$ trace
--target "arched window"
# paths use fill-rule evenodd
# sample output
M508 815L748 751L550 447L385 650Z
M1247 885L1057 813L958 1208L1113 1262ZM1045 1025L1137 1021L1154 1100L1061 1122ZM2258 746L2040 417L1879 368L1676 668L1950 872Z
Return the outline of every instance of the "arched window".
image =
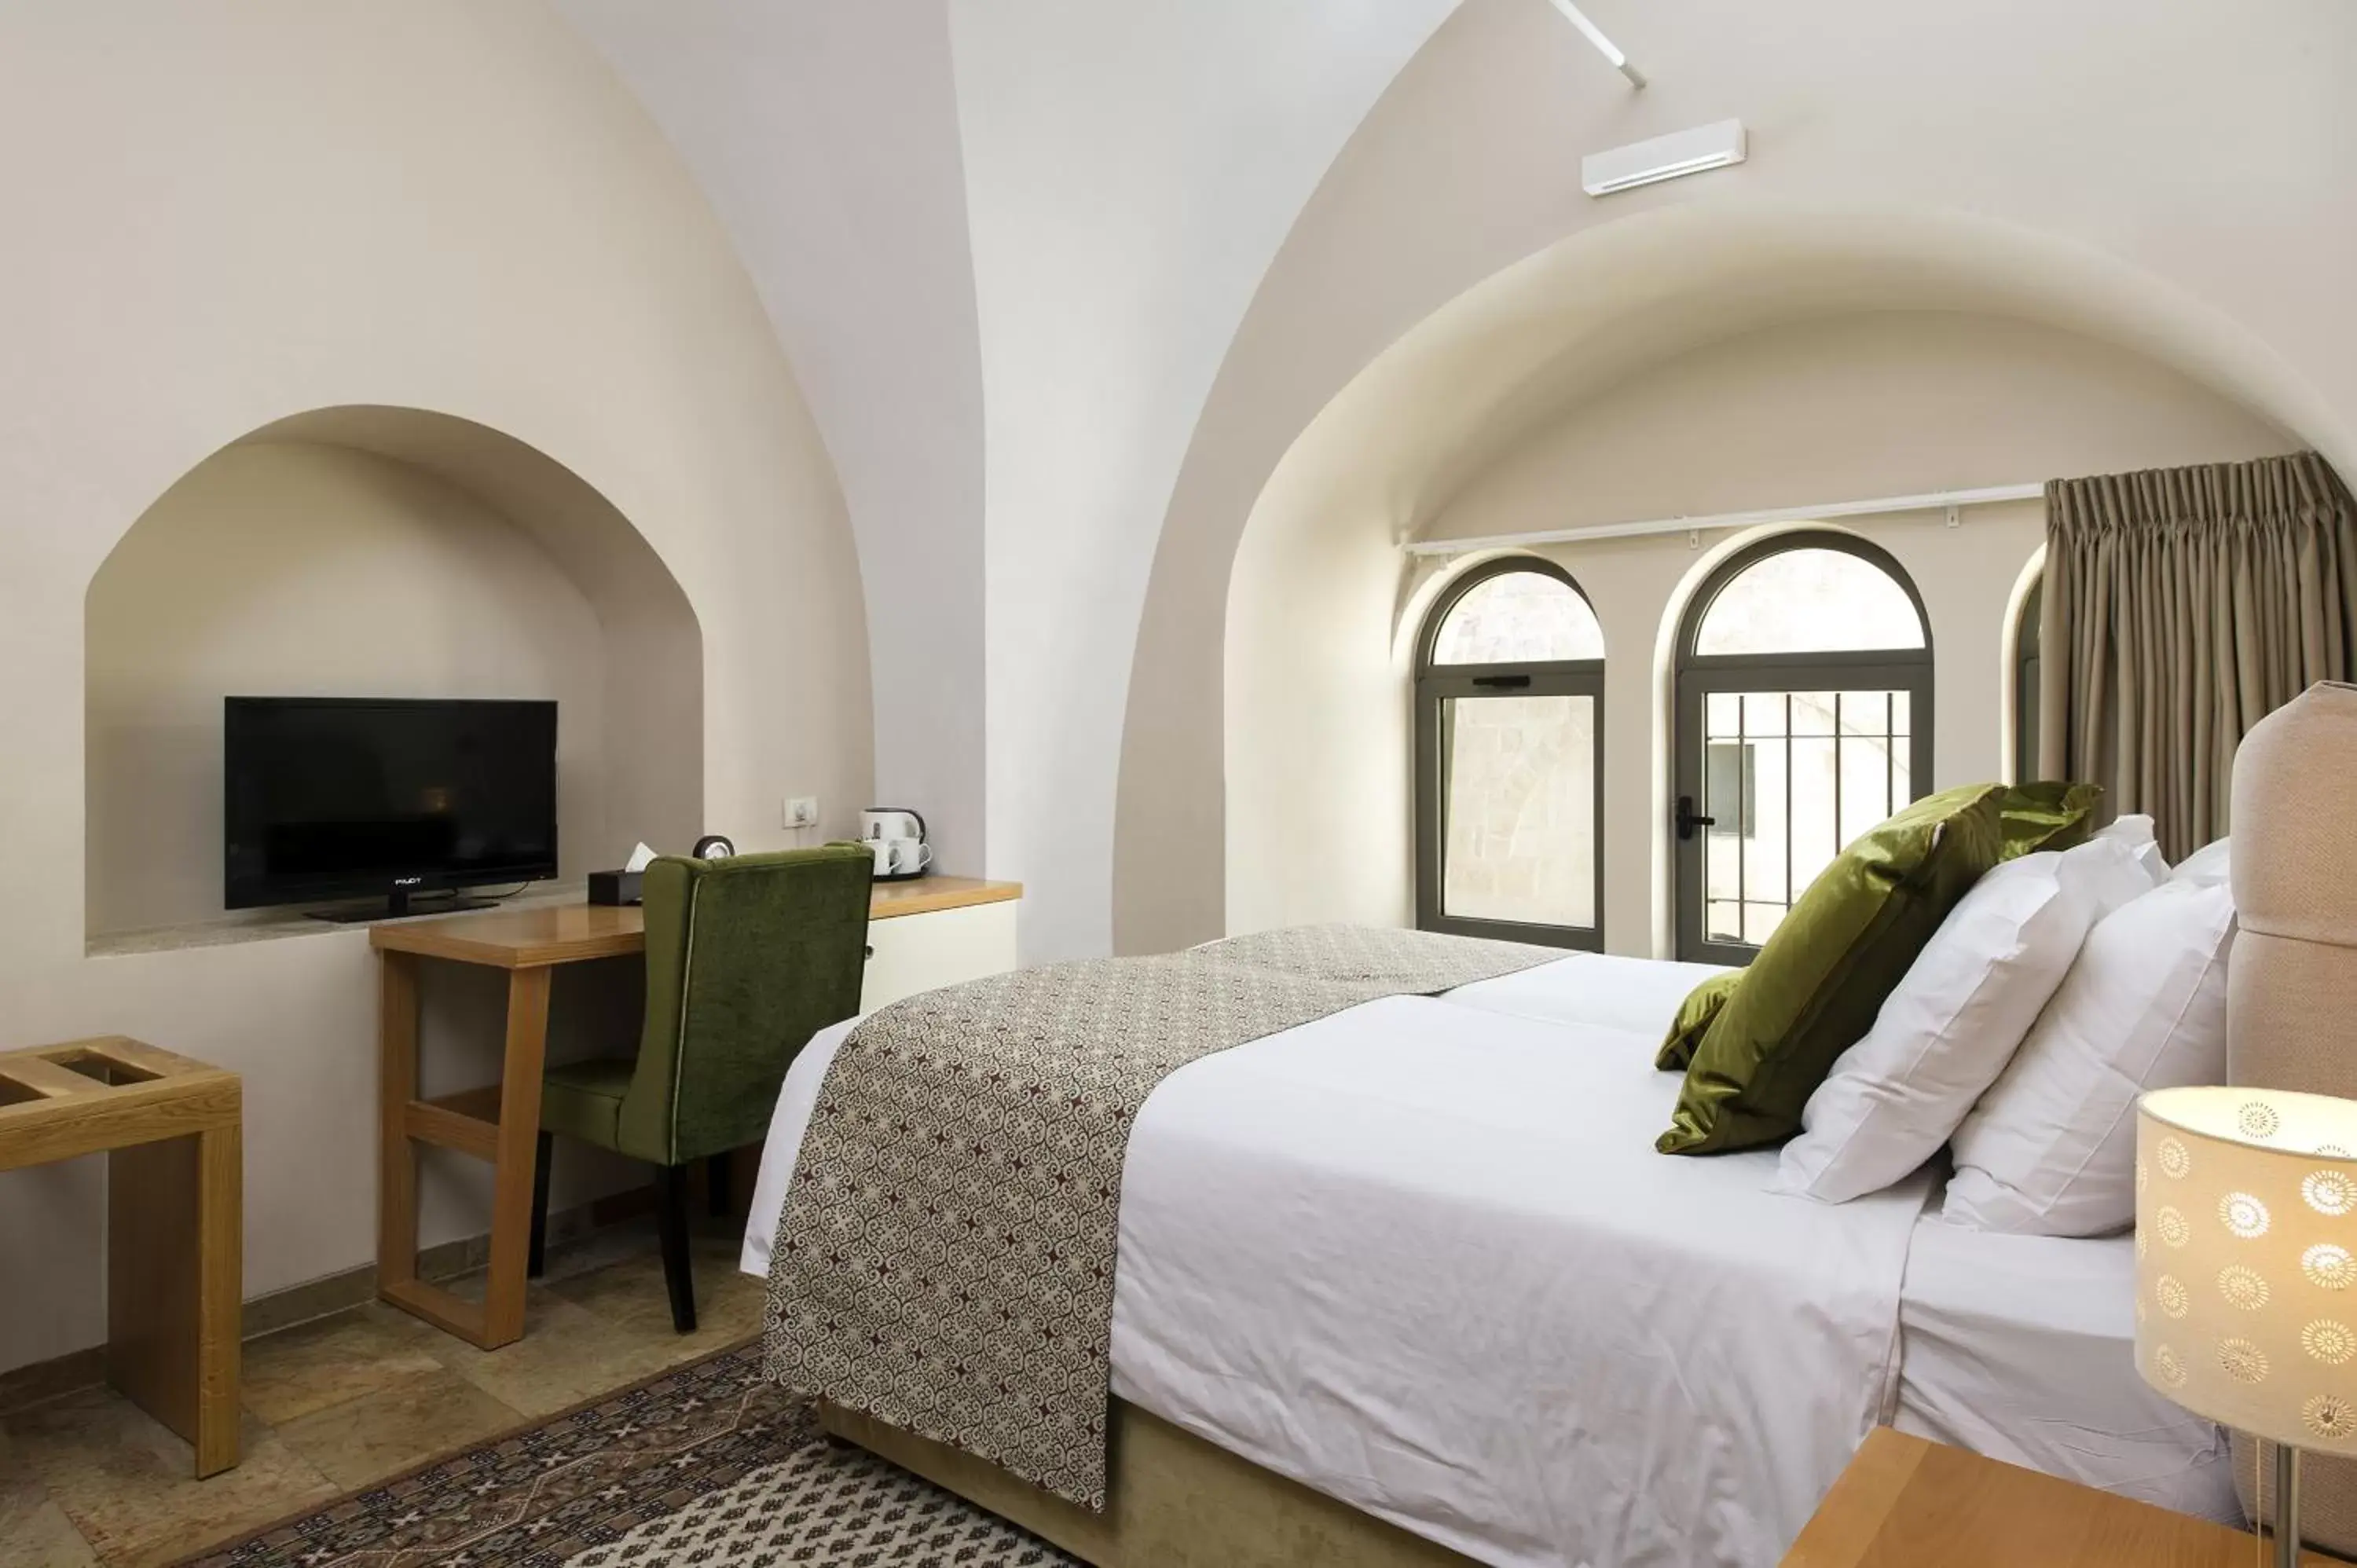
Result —
M2014 671L2014 780L2018 783L2040 778L2040 621L2042 609L2042 575L2024 599L2016 630Z
M1587 599L1566 573L1544 560L1516 556L1469 572L1439 598L1422 631L1415 676L1417 923L1422 929L1600 950L1600 745L1604 647L1601 631Z
M1775 536L1730 555L1690 600L1677 646L1674 776L1679 957L1727 963L1747 962L1802 892L1851 839L1930 789L1932 657L1927 621L1910 582L1886 551L1846 533L1814 531Z

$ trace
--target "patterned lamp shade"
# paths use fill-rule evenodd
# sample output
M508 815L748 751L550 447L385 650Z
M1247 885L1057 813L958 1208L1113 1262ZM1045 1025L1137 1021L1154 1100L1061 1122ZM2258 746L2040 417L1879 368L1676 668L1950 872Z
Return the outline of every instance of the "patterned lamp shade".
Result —
M2357 1455L2357 1101L2298 1092L2206 1086L2155 1090L2139 1101L2136 1175L2136 1361L2140 1375L2177 1403L2230 1427L2298 1449Z

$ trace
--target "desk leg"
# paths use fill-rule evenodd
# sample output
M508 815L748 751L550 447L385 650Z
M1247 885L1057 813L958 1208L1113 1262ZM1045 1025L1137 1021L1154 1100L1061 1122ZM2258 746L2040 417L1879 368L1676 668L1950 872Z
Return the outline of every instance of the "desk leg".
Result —
M485 1348L498 1348L520 1338L523 1334L536 1155L552 970L543 967L511 971L489 1264L484 1306Z
M234 1122L199 1133L120 1149L109 1155L109 1381L194 1446L195 1475L202 1478L236 1466L239 1456L242 1287L242 1133Z
M194 1439L197 1475L203 1477L235 1466L240 1456L242 1309L242 1124L234 1122L199 1135L199 1228L201 1235L198 1368L198 1430Z
M404 1122L408 1104L418 1092L418 960L413 953L387 950L381 953L380 1067L380 1161L378 1273L380 1294L393 1295L415 1281L417 1254L416 1161Z

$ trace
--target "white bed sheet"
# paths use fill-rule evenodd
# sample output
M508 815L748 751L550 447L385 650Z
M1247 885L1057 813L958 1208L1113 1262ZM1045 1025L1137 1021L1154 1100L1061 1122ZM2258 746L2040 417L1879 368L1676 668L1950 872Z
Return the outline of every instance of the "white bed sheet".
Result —
M1582 1027L1608 1027L1648 1037L1650 1047L1657 1047L1684 997L1701 982L1727 971L1725 966L1650 960L1606 954L1581 954L1443 993L1436 1000L1546 1022Z
M1661 1029L1695 977L1675 967L1581 958L1437 999L1383 1000L1189 1065L1164 1082L1137 1118L1125 1174L1112 1352L1114 1392L1245 1457L1483 1561L1502 1564L1753 1564L1775 1561L1894 1392L1899 1289L1924 1182L1835 1209L1772 1191L1773 1151L1671 1162L1652 1153L1679 1084L1650 1065ZM797 1061L778 1110L748 1236L745 1267L763 1273L796 1147L844 1026L821 1035ZM1623 1026L1576 1022L1584 993Z
M1917 1224L1900 1306L1902 1363L1895 1425L1905 1431L2175 1509L2240 1525L2244 1519L2233 1487L2228 1446L2219 1428L2169 1402L2140 1379L2133 1361L2134 1251L2132 1238L2068 1239L1977 1231L1928 1214Z

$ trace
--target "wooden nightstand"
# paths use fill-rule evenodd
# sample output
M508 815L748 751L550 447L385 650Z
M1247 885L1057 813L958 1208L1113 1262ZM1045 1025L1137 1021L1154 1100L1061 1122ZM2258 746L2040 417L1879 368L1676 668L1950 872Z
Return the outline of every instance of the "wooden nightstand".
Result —
M2257 1560L2253 1535L1883 1428L1871 1433L1782 1562L1784 1568L2248 1568ZM2310 1552L2302 1561L2333 1568L2338 1561Z

